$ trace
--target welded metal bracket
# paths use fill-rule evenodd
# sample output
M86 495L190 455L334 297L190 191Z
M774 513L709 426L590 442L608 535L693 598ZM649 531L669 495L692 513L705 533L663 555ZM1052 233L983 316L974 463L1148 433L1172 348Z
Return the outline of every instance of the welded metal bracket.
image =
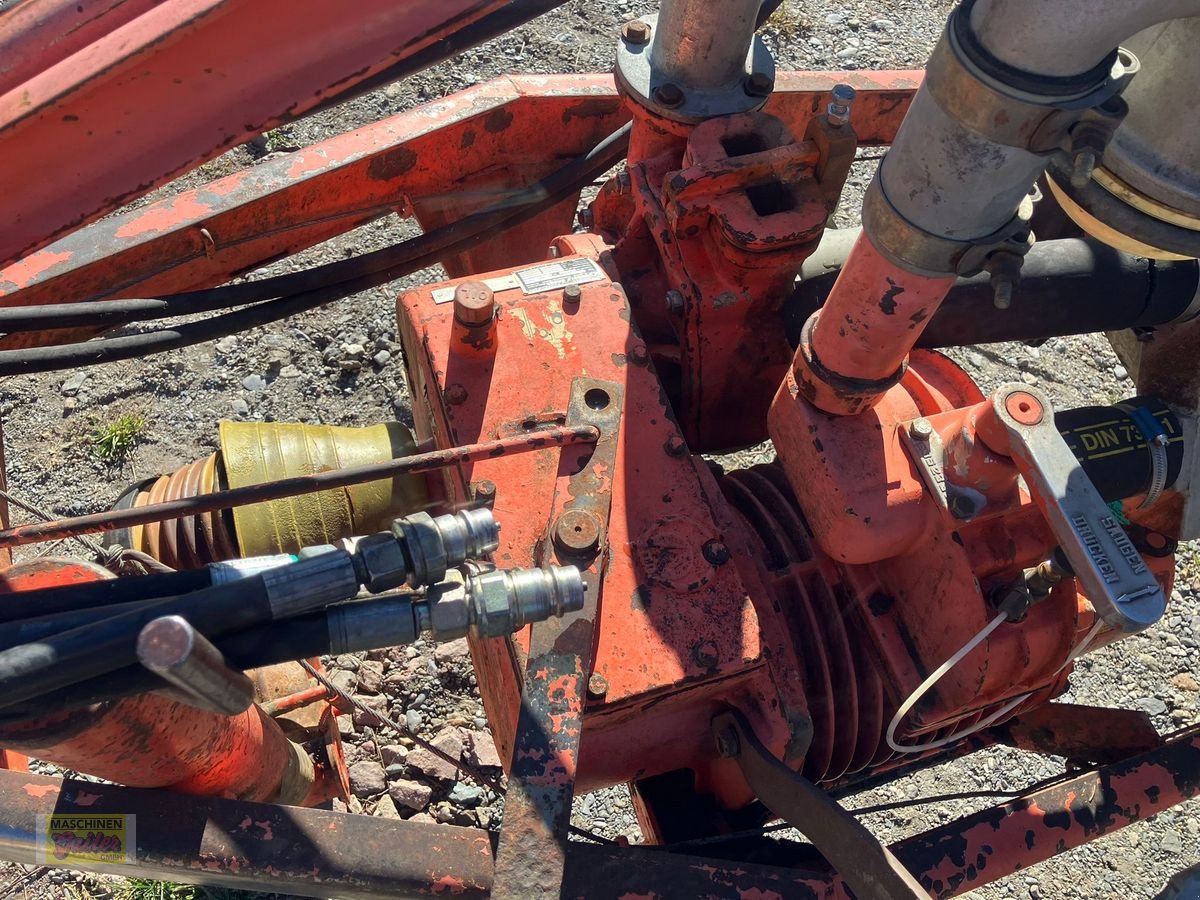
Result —
M592 425L601 432L589 459L557 491L543 551L544 562L578 566L583 576L587 596L582 610L550 622L539 623L532 629L492 894L498 900L531 900L560 897L586 690L593 663L602 574L606 557L608 524L625 388L616 382L580 377L573 379L566 421L570 425Z
M883 845L863 825L826 793L778 760L760 741L740 712L728 711L714 717L712 731L721 755L736 761L749 786L768 808L804 834L838 872L857 897L867 900L927 899L929 894L888 848Z

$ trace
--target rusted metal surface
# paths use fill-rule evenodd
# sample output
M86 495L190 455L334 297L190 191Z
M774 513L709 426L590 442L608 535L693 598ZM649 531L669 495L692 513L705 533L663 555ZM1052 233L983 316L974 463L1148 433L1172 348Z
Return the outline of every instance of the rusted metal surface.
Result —
M607 550L605 540L612 503L612 486L617 477L617 450L624 411L624 386L617 382L580 377L573 380L566 416L567 425L589 425L600 431L594 450L581 469L561 485L552 509L553 557L561 564L579 567L587 593L583 610L532 627L508 786L493 895L504 900L529 900L560 897L583 722L584 703L592 673L596 622L600 607Z
M517 76L490 81L426 106L396 115L141 208L99 221L0 271L0 304L36 305L73 300L160 295L214 285L260 264L297 251L393 211L409 216L414 210L427 229L479 209L556 168L561 158L584 152L617 128L625 120L609 78L602 76ZM523 241L489 240L448 263L464 272L485 270L506 253L510 263L541 252L554 236L569 230L576 204L565 201L571 207L547 211L522 228ZM48 335L8 335L1 346L8 347L82 339L92 332L60 329ZM548 121L554 121L556 156L543 153L541 141Z
M1162 741L1145 711L1088 706L1066 703L1054 703L1029 710L999 730L1000 740L1017 748L1046 755L1062 756L1075 766L1115 762L1161 746Z
M534 433L424 453L384 462L283 479L235 489L164 501L139 507L15 527L0 532L0 547L21 545L142 524L189 515L193 516L224 509L373 481L403 474L426 472L484 459L594 442L598 436L596 430L588 426L552 428Z
M232 716L199 709L153 692L0 727L0 744L69 768L132 785L169 788L184 793L232 796L293 804L318 803L339 792L336 780L325 766L315 767L306 750L289 740L275 722L254 705ZM48 572L45 561L28 566L20 563L5 571L6 586L14 590L40 586L56 575L58 584L112 577L92 564L61 560Z
M504 6L501 0L420 0L400 5L380 0L360 4L354 17L334 16L329 6L315 0L176 0L157 4L122 26L98 35L72 55L38 71L0 96L0 143L7 163L0 175L0 193L13 199L10 225L0 237L0 264L10 262L250 137L312 109L328 97L427 48L448 33ZM27 28L5 46L20 57L37 56L52 36ZM54 179L38 177L47 170L59 173ZM129 127L139 120L147 127Z
M580 301L566 304L561 288L526 294L519 288L495 289L497 352L486 360L453 353L454 323L450 303L436 303L434 296L451 296L456 282L411 291L400 298L401 329L415 398L414 417L418 436L445 445L513 431L532 433L564 420L573 380L580 372L624 386L624 407L606 539L611 551L604 571L594 670L608 685L603 695L586 699L576 790L581 791L683 767L695 767L703 782L736 806L749 801L749 791L735 771L715 772L715 751L705 737L711 717L721 699L749 697L764 711L772 709L778 695L764 667L761 635L787 633L772 605L728 557L705 552L706 545L727 541L726 529L738 528L705 464L689 457L621 287L607 270L599 280L580 283ZM460 471L446 470L450 502L467 502L469 483L487 480L496 484L494 512L505 525L495 559L503 565L538 565L557 498L587 457L577 448L564 450L562 457L526 455L482 461ZM525 670L528 634L519 634L511 641L472 641L472 655L501 759L511 759L520 705L519 673ZM589 235L557 240L561 255L546 265L574 266L603 257L604 245ZM760 727L777 753L796 741L792 726L769 712ZM489 280L509 272L472 276Z
M1132 823L1141 821L1200 793L1200 727L1189 728L1173 737L1157 749L1092 771L972 815L904 841L893 848L902 861L920 876L921 883L937 898L954 896L1007 876Z
M735 760L752 788L771 810L803 833L835 868L856 897L880 900L918 900L927 896L913 875L856 819L827 794L802 776L793 772L762 745L740 713L732 711L719 714L713 721L713 736L722 755Z
M0 857L35 865L35 848L44 837L36 832L37 815L119 815L135 817L137 844L136 863L107 866L73 862L71 867L83 867L123 876L137 875L177 882L282 892L314 897L381 898L424 896L487 897L492 877L492 837L484 830L437 825L426 825L311 809L215 798L203 798L0 771Z

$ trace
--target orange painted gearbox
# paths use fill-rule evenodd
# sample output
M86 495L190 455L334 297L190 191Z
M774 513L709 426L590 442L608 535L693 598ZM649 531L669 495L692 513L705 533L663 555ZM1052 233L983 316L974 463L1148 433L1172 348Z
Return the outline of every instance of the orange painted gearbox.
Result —
M730 810L753 800L732 763L720 760L706 737L713 714L725 705L743 709L776 755L818 782L841 784L909 762L884 742L885 726L909 692L995 616L986 592L1050 556L1057 542L1019 483L1011 461L985 453L995 489L986 514L965 523L933 502L899 441L899 424L924 415L952 432L956 412L983 399L969 378L944 356L917 352L902 381L869 413L841 420L817 411L784 389L776 403L796 403L795 415L775 418L775 441L789 470L812 473L801 504L779 464L722 474L688 450L657 372L657 361L639 333L609 245L588 234L558 239L558 259L469 279L494 290L495 315L469 335L455 315L455 281L407 292L398 303L419 437L445 447L534 429L560 421L575 374L619 382L626 391L607 537L608 557L600 593L597 647L577 775L579 792L626 780L635 784L645 828L672 812L653 808L655 780L689 769L688 784ZM1012 698L1031 694L1020 708L1042 703L1065 687L1067 655L1095 620L1090 606L1067 579L1017 627L1002 629L946 677L898 734L942 737L973 725ZM495 512L505 525L496 561L505 566L536 564L557 490L577 468L584 450L481 461L445 476L450 502L468 503L473 481L495 483ZM479 681L503 759L511 754L528 633L513 640L476 641L473 650ZM1160 580L1170 579L1170 559L1157 561Z
M897 335L880 326L880 347L872 349L870 309L860 309L862 347L847 337L826 354L838 367L882 373L850 416L822 412L851 402L842 396L816 397L804 342L796 363L776 324L782 299L836 204L856 141L820 117L787 125L759 112L664 131L636 109L628 170L604 185L591 208L593 233L557 238L548 261L413 290L401 296L398 311L419 438L448 447L562 423L575 376L618 382L625 390L600 585L594 663L575 778L579 792L629 781L644 832L652 841L707 820L700 833L738 821L754 798L733 762L720 759L709 736L714 714L735 706L776 756L814 781L836 787L909 764L998 719L1042 704L1065 689L1073 650L1113 640L1071 578L1062 580L1015 625L997 628L887 731L898 710L928 676L996 618L993 598L1052 555L1058 542L1010 460L977 437L975 415L984 398L970 378L949 359L933 352L907 353L925 315L917 309ZM537 565L554 530L553 505L590 450L483 460L444 475L448 503L471 503L474 483L491 482L503 533L496 561L505 566ZM529 634L510 640L474 641L473 656L488 715L505 760L512 755ZM915 419L937 436L947 453L946 475L981 501L976 509L953 508L929 489L905 439ZM768 424L780 461L726 474L698 456L763 440ZM1170 556L1147 563L1168 590L1174 569ZM870 254L860 277L872 278Z

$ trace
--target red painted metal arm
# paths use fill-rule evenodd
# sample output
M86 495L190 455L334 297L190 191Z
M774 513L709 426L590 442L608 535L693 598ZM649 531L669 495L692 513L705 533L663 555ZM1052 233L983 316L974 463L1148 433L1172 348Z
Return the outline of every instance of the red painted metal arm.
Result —
M144 11L131 18L111 0L70 5L80 10L88 43L76 47L78 37L62 43L58 29L43 22L66 23L72 17L60 0L28 0L0 19L0 57L19 61L0 74L0 146L6 164L0 169L0 195L6 198L6 225L0 232L0 265L14 260L277 123L300 116L329 96L410 56L460 28L505 5L503 0L359 0L351 11L319 0L182 0L136 5ZM32 73L29 59L40 60Z

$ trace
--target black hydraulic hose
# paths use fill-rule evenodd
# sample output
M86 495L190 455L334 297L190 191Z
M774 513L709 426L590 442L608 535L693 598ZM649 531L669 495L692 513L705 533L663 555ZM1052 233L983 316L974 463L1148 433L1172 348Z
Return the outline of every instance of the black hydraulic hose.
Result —
M154 618L174 614L181 615L207 636L224 634L272 620L273 610L262 575L178 596L138 603L136 608L72 630L57 633L32 643L24 643L0 652L0 709L54 690L101 676L136 662L136 638L142 627Z
M1200 265L1196 260L1156 261L1121 252L1093 239L1074 238L1037 242L1026 257L1020 283L1010 309L996 309L988 274L958 279L916 343L918 347L935 348L1012 341L1031 341L1063 336L1160 325L1200 315ZM827 232L816 252L803 264L802 281L784 307L785 331L795 347L805 320L824 303L859 229Z
M412 625L412 594L400 593L332 605L323 610L294 617L285 621L259 625L215 638L214 642L232 669L245 670L332 653L346 653L410 643L417 636ZM0 726L80 708L170 686L165 681L139 665L129 665L90 680L46 691L24 702L11 705L0 711Z
M88 626L112 617L140 609L153 600L140 600L66 611L7 622L0 631L0 651L24 644L43 640L59 633Z
M184 594L211 586L211 573L207 567L180 571L175 573L108 579L80 584L18 592L0 596L0 624L132 602Z
M591 152L569 163L510 198L460 220L394 246L299 274L317 286L208 319L162 330L66 345L0 351L0 376L43 372L133 358L202 343L282 319L388 282L454 255L510 226L526 220L566 199L617 163L625 155L630 129L628 124L601 141ZM222 291L222 306L244 302L239 291L261 283L221 287L205 294ZM148 301L155 303L172 302L187 295L176 295L170 300ZM61 322L40 327L61 327ZM99 301L98 305L121 301Z

